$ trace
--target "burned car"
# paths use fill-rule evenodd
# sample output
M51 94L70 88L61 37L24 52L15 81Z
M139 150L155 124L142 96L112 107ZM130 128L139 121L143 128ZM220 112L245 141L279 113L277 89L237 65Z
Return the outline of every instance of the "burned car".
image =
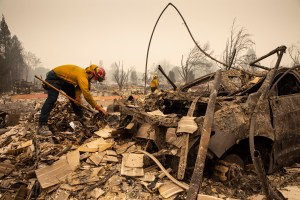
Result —
M254 112L256 119L254 126L254 138L255 148L260 152L265 169L270 173L283 166L296 162L300 155L300 74L298 68L279 68L279 61L275 68L250 74L236 69L230 69L221 73L221 85L217 93L210 139L207 154L207 160L224 160L228 162L237 164L242 167L252 162L249 144L250 126ZM177 179L183 179L188 170L194 168L197 151L203 128L203 124L211 90L215 72L197 79L179 88L174 87L173 91L162 91L146 96L144 103L140 105L133 101L123 101L118 102L121 112L121 128L131 133L136 138L148 141L145 150L152 151L151 153L157 157L164 156L172 163L173 170L177 172ZM154 147L149 145L149 141L153 142ZM276 49L275 53L281 50Z

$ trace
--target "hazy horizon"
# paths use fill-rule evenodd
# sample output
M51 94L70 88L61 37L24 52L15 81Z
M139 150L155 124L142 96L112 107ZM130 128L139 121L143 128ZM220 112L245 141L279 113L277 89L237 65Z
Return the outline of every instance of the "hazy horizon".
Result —
M69 63L84 67L92 63L99 64L101 59L105 68L109 68L113 62L122 62L126 68L135 67L137 71L143 72L145 67L147 49L152 30L159 15L169 2L173 3L184 17L195 39L202 44L209 42L211 48L214 52L213 57L220 59L227 39L230 35L230 29L234 19L236 19L236 25L244 27L252 35L252 39L256 44L254 49L258 57L262 56L279 46L284 45L289 46L293 44L300 46L300 22L300 0L266 0L262 1L256 0L249 1L237 0L220 1L216 0L206 1L192 0L184 1L176 0L172 1L120 0L109 1L101 0L90 0L86 1L80 0L46 0L42 1L36 0L0 0L0 12L4 16L12 35L16 35L22 43L25 50L34 53L42 62L42 67L50 68ZM177 12L170 6L165 12L157 26L152 39L148 61L148 68L164 60L175 66L180 66L181 55L185 55L195 46ZM287 53L282 62L289 65Z

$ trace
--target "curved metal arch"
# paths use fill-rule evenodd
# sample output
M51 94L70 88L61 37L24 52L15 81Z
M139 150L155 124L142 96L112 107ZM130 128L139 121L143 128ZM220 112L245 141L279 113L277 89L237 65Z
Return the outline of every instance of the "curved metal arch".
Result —
M208 54L198 45L191 32L184 18L180 12L176 7L176 6L171 3L168 3L168 4L163 10L160 14L158 18L152 31L148 46L147 51L146 59L145 72L145 77L144 94L146 94L146 90L147 74L147 70L148 58L150 46L154 32L159 21L161 17L165 11L169 6L172 6L177 12L180 16L184 23L193 41L200 51L205 55L214 61L224 66L228 67L228 65L220 61L219 61Z

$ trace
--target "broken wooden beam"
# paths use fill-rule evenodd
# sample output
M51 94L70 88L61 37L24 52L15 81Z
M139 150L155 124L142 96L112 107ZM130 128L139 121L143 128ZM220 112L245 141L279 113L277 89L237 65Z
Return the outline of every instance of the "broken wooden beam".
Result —
M178 167L177 177L179 180L183 180L186 168L187 160L188 151L189 137L189 133L183 133L183 144L180 150L180 157Z

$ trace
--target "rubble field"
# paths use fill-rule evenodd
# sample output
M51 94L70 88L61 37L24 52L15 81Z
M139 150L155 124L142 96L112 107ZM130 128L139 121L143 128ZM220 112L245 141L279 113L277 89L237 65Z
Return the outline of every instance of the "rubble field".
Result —
M7 113L7 125L1 127L0 144L0 174L1 178L0 185L0 199L56 199L60 200L69 199L177 199L186 199L186 195L193 169L187 168L184 179L177 181L177 171L174 167L174 159L165 155L161 157L156 153L158 148L154 140L138 137L127 124L125 128L120 125L121 118L119 110L110 110L110 114L116 118L106 123L95 121L90 113L85 113L86 123L82 124L77 121L68 101L63 98L59 100L51 113L49 125L53 133L53 137L41 137L36 134L38 115L44 99L15 99L9 95L1 96L0 110ZM198 199L264 199L261 183L252 165L248 164L231 178L224 181L217 179L213 174L214 169L209 166L209 162L207 162ZM266 177L270 184L277 193L289 199L298 199L300 187L300 165L295 162L292 166L284 168ZM176 154L176 148L168 149L169 154ZM133 100L142 102L146 97L140 97ZM226 162L222 164L226 166Z

